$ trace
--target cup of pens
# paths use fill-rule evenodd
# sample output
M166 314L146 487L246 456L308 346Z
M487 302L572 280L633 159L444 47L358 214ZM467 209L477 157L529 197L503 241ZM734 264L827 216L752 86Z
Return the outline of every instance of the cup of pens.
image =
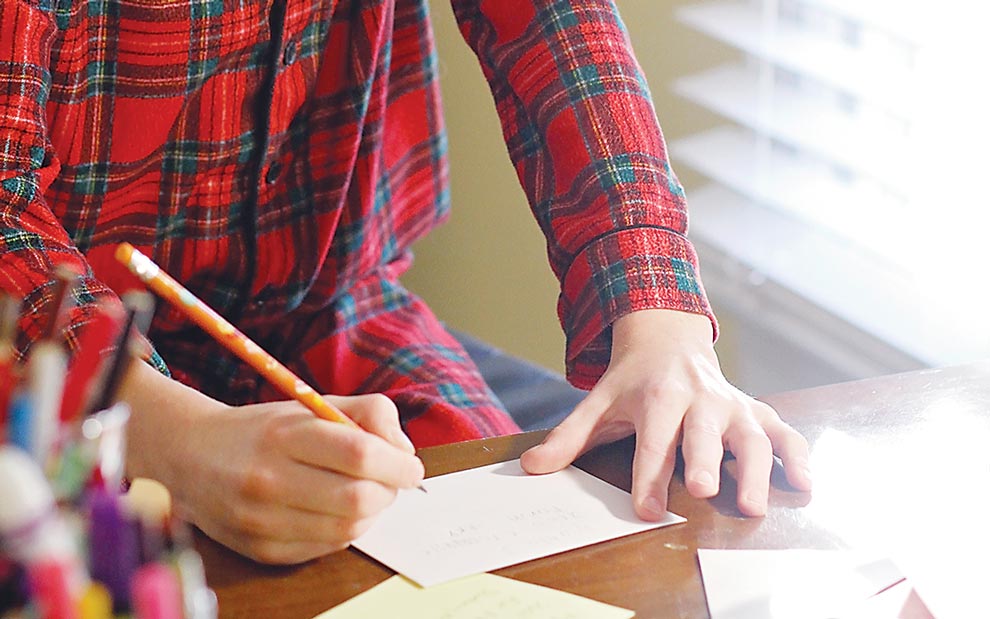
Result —
M71 362L61 334L76 279L75 274L62 270L56 272L54 293L40 337L20 362L14 348L20 301L0 295L0 619L217 619L217 598L206 584L202 561L192 545L188 527L168 514L168 508L136 504L123 492L125 439L130 412L125 403L115 403L115 393L133 353L132 334L144 330L151 318L152 298L143 292L124 296L124 310L117 305L102 306L82 327Z

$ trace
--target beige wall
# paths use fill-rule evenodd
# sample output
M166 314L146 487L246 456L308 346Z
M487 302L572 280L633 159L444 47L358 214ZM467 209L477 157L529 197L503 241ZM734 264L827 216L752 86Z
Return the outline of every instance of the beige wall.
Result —
M490 93L475 58L457 31L448 0L431 0L441 60L441 79L445 100L451 154L453 215L449 223L415 246L416 262L404 281L411 289L422 295L449 326L467 331L510 352L557 370L563 369L563 336L556 317L557 282L547 264L544 240L532 216L508 158ZM671 10L685 0L618 0L618 4L654 94L656 106L668 140L710 125L714 120L670 94L667 86L674 77L714 64L728 53L703 44L705 39L672 22ZM695 178L680 170L681 179L689 190Z

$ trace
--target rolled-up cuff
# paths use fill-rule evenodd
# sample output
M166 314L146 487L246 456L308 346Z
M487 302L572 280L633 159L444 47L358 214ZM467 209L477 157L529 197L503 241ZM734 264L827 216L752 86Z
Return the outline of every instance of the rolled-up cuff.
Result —
M635 311L647 309L670 309L705 315L710 319L717 338L718 327L700 279L697 256L691 243L679 233L661 227L636 227L621 230L599 237L587 245L574 259L563 279L562 292L558 305L558 314L566 334L566 368L568 380L581 389L591 389L608 366L611 347L611 325L621 317Z

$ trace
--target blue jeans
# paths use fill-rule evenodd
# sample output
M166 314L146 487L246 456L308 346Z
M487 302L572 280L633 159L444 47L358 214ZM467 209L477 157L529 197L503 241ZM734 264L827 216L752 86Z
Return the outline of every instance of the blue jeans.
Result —
M452 334L456 337L479 368L484 379L517 424L525 431L551 428L560 423L588 393L568 384L563 376L534 364L512 356L471 336L452 330Z

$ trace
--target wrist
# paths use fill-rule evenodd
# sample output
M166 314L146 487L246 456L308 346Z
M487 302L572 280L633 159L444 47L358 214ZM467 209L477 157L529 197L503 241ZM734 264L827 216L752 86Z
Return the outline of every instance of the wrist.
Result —
M128 424L125 462L126 476L130 479L141 477L153 479L171 488L175 482L183 477L181 467L195 454L188 454L191 433L201 418L226 406L221 403L162 374L142 361L134 360L121 385L119 399L130 406L131 416Z
M701 342L709 346L713 343L714 333L711 320L706 315L667 309L646 309L632 312L621 317L613 323L613 345L628 346L641 342L645 338L661 337L667 341L684 341Z

